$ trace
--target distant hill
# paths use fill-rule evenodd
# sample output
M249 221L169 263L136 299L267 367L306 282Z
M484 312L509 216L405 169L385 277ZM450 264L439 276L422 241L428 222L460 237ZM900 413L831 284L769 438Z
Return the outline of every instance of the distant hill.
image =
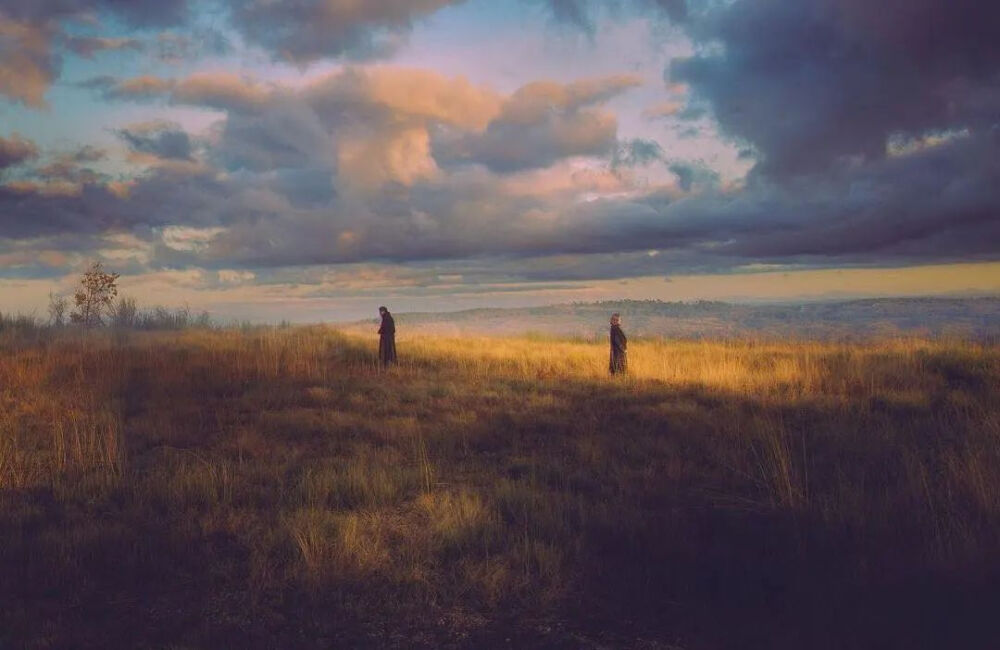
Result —
M534 334L591 338L605 337L609 314L621 312L628 335L713 339L748 336L771 338L846 340L898 335L935 337L948 336L977 339L1000 339L1000 297L982 298L898 298L824 302L766 304L734 304L719 302L624 301L565 304L532 308L478 309L448 313L410 313L396 315L397 324L404 329L449 334Z

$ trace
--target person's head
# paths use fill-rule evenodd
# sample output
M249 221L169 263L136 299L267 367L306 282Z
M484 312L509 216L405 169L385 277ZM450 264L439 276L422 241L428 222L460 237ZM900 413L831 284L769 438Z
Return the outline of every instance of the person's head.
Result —
M610 319L610 323L612 326L621 324L621 317L619 313L613 313Z
M381 315L389 314L388 309L384 306L379 306L378 310Z

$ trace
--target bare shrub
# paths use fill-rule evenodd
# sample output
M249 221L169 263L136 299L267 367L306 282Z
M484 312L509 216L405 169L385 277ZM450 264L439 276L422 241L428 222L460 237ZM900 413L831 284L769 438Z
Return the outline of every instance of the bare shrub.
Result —
M65 325L65 318L68 305L68 301L64 295L49 292L49 301L47 309L49 316L49 325L55 327L61 327Z
M109 311L110 317L110 322L113 327L121 329L131 329L136 327L139 317L139 313L137 302L134 298L126 296L122 296L112 305Z

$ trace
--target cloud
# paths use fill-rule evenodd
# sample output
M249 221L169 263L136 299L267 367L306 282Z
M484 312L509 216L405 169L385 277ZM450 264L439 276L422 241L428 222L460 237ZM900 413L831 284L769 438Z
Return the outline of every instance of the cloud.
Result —
M217 272L218 281L222 284L237 285L249 283L256 279L255 273L249 271L231 270L222 269Z
M127 79L119 79L106 75L102 75L80 82L81 87L97 90L101 92L105 99L149 100L162 97L173 88L173 82L151 75L144 75Z
M688 0L540 0L548 8L556 21L567 23L593 35L596 29L596 22L603 12L617 13L623 11L630 11L643 15L653 11L658 11L674 23L683 23L688 17Z
M192 3L187 0L8 0L0 10L0 94L34 107L45 107L45 93L60 73L61 61L53 46L58 42L74 54L90 59L99 52L148 49L162 62L177 63L205 56L220 56L232 50L228 37L219 29L198 24ZM395 49L416 20L463 0L388 0L377 2L358 2L354 0L294 0L278 3L267 0L223 0L216 5L230 18L227 28L234 29L247 43L261 47L277 58L304 63L324 58L345 56L366 58L386 54ZM184 26L185 32L162 32L148 44L135 37L106 37L64 34L67 20L99 20L109 18L136 30ZM140 89L125 87L106 90L135 96Z
M641 79L630 74L563 84L552 82L536 82L523 86L505 100L498 116L489 122L483 133L467 133L444 129L436 132L435 158L444 164L479 163L496 172L512 172L526 169L546 167L561 159L574 156L603 156L612 153L616 142L618 122L614 114L596 107L628 89L641 85Z
M0 8L0 95L34 108L45 107L45 93L58 73L59 61L52 51L53 30L49 26L11 18Z
M59 187L37 182L21 181L0 184L0 237L17 240L59 235L65 236L66 250L86 250L82 236L93 235L117 228L128 219L117 196L107 189L98 185L71 186L71 191L58 191Z
M254 171L279 170L287 181L290 175L284 170L297 169L308 173L297 178L322 179L320 170L327 169L326 180L316 187L328 195L331 179L338 175L342 189L370 192L389 184L410 185L416 180L430 178L438 168L432 155L429 129L434 125L448 125L463 132L481 130L500 111L501 97L493 91L473 85L463 78L452 78L424 70L385 67L349 68L324 77L302 89L263 88L248 82L211 83L195 84L191 78L177 83L172 97L177 100L227 109L230 113L221 130L218 145L213 152L214 160L225 169Z
M80 185L87 183L98 183L105 177L86 166L90 164L104 160L107 155L105 151L89 145L85 145L74 150L60 153L51 158L49 162L34 171L37 176L49 182L62 182Z
M530 83L516 91L505 103L501 117L503 121L511 123L533 124L543 119L552 112L572 112L588 106L605 102L624 91L642 85L642 78L635 75L620 75L595 79L587 79L567 84L543 81Z
M117 15L125 20L129 24L140 27L161 27L182 24L187 20L191 6L190 0L77 0L83 4L94 6Z
M619 142L611 161L611 169L629 168L646 165L654 162L664 160L665 154L661 146L656 141L638 138Z
M181 226L170 226L163 229L161 235L163 244L169 248L180 251L200 251L207 247L224 229L216 227L212 228L197 228Z
M813 265L910 263L998 257L998 130L990 126L992 53L982 55L978 70L957 42L929 58L861 5L842 0L803 0L803 7L777 0L766 3L713 3L710 10L685 13L684 26L696 41L695 55L670 67L671 82L683 82L689 91L642 88L642 106L672 99L645 112L645 118L697 119L699 128L714 120L761 163L749 178L723 183L708 161L679 158L675 142L634 136L635 120L624 120L622 139L613 101L642 83L632 75L527 83L510 94L432 71L392 66L347 65L292 86L213 68L179 77L95 78L86 84L117 100L157 102L182 115L177 106L205 108L221 119L196 138L172 123L119 128L136 165L125 189L98 175L85 177L86 162L60 167L53 162L0 188L0 234L10 237L78 237L81 251L103 235L126 233L144 242L147 268L202 268L221 283L251 269L256 283L281 266L393 263L446 267L446 276L543 281L752 268L758 264ZM413 3L363 3L350 16L364 33L401 34L420 12ZM280 54L281 27L321 9L319 3L291 3L288 16L275 15L276 5L247 2L235 10L272 16L278 27L264 46ZM294 60L360 51L333 32L329 44L304 42ZM926 89L910 76L909 65L886 52L900 46L926 67ZM819 7L837 7L830 20L805 21ZM928 106L946 95L941 120ZM322 11L347 11L348 3L331 2ZM809 37L784 32L815 25ZM968 47L987 48L974 33ZM894 100L897 90L913 107Z
M0 172L8 168L19 165L38 156L38 149L35 143L16 134L14 134L9 138L0 137Z
M131 38L85 37L71 37L66 40L67 47L78 55L87 58L92 58L97 54L102 52L127 50L140 51L144 50L144 45L139 39Z
M363 106L366 111L375 111L371 118L382 121L399 119L410 122L432 121L455 126L468 130L481 130L497 115L501 106L501 96L488 88L473 84L463 77L451 77L430 70L389 66L349 67L319 80L304 91L303 98L319 112L339 115Z
M651 191L581 203L561 192L529 192L487 172L470 170L414 183L405 199L383 194L361 200L331 196L312 205L294 205L268 174L220 180L209 175L185 177L159 172L139 180L126 201L92 187L79 198L20 195L13 211L30 210L38 220L13 219L25 236L64 231L96 234L110 228L165 228L163 243L152 255L153 265L259 269L287 265L452 259L459 269L471 259L565 255L599 256L575 263L581 279L605 256L606 274L628 275L735 269L754 262L811 265L907 263L995 257L1000 231L996 218L1000 204L993 189L1000 180L1000 144L958 139L834 176L816 174L794 187L760 182L738 192L709 187L693 194ZM548 279L569 276L564 266L558 266ZM198 246L177 246L179 234ZM547 278L541 267L532 276L536 282ZM652 259L643 255L650 249L663 252ZM95 226L85 215L102 217Z
M687 161L674 161L669 166L669 170L677 177L679 186L683 191L688 192L692 191L696 185L705 188L715 187L719 181L719 174L708 166L702 163Z
M196 61L205 57L226 55L232 51L233 47L228 37L218 29L210 27L188 26L184 33L170 32L162 32L147 46L160 62L177 65L189 61Z
M101 149L91 145L83 145L68 154L70 159L77 163L94 162L107 158L107 152Z
M188 16L189 6L188 0L5 0L3 10L16 19L38 22L45 22L75 17L83 17L97 13L107 13L112 14L134 27L159 27L180 24Z
M643 118L649 120L653 120L675 116L682 112L684 108L681 102L671 101L647 108L642 113Z
M188 16L188 0L6 0L0 8L0 95L34 108L46 107L45 94L60 72L61 60L54 50L56 42L64 42L70 50L88 58L98 51L127 48L138 49L140 43L132 38L62 37L62 23L66 20L96 14L108 14L124 20L131 27L148 28L179 24Z
M885 156L887 139L898 133L919 136L927 131L964 128L983 133L996 123L1000 100L1000 5L973 0L917 0L886 5L858 0L742 0L717 5L689 28L693 38L706 45L698 55L673 62L667 73L669 79L689 84L694 94L710 103L715 117L728 135L752 145L760 154L758 172L780 177L821 170L848 159L877 160Z
M221 127L218 144L208 153L217 165L229 170L263 173L273 170L290 169L304 169L318 164L331 170L335 169L336 152L328 129L319 116L307 106L290 98L269 103L255 114L231 113Z
M432 155L429 129L434 125L449 125L463 132L482 130L500 111L503 99L494 91L473 85L465 79L448 77L425 70L388 67L349 67L321 78L301 89L264 84L232 74L202 72L178 80L147 76L126 79L98 77L84 83L109 98L135 100L164 99L172 103L208 107L226 111L228 117L217 126L217 141L208 154L213 164L231 172L271 173L266 182L277 188L294 187L299 191L289 196L291 203L309 203L333 195L333 177L338 177L343 189L370 193L388 184L409 185L434 174L438 167Z
M296 205L289 199L300 191L280 186L272 174L180 175L161 169L139 179L126 200L88 184L78 197L43 196L23 191L11 202L13 190L0 188L0 233L26 238L61 234L80 238L73 250L85 251L86 237L123 229L138 233L151 244L149 268L251 269L262 279L265 268L370 262L441 265L469 280L544 282L578 279L735 270L755 264L780 264L807 267L904 264L995 258L1000 252L1000 202L994 189L1000 181L1000 142L958 138L867 166L803 177L795 184L758 181L741 190L724 190L710 183L698 189L700 169L674 168L678 175L689 173L696 192L655 188L642 192L615 187L596 201L579 201L587 182L568 192L540 176L541 191L532 191L528 178L542 172L524 172L522 181L473 168L415 181L403 198L389 192L361 198L333 194L313 203ZM35 219L17 218L30 212Z
M516 255L605 254L656 249L671 252L641 266L647 271L655 263L690 270L734 268L756 262L810 264L815 265L923 262L998 254L1000 201L991 189L1000 179L998 144L957 141L915 155L887 160L878 166L832 177L819 175L793 188L768 183L729 193L716 188L708 170L673 165L683 184L703 187L695 194L654 192L582 203L567 202L550 195L516 195L488 174L471 172L416 183L403 203L386 196L360 204L335 202L326 210L279 213L272 218L233 224L206 248L201 263L270 265L344 263L375 259L401 261ZM908 188L923 187L917 194Z
M592 23L588 6L589 3L585 0L546 0L549 6L555 19L575 25L589 32L593 31L594 27Z
M232 22L248 42L260 46L277 57L296 62L307 62L326 57L348 56L365 58L386 53L394 49L400 38L406 34L416 20L449 5L459 4L463 0L386 0L379 2L359 2L355 0L291 0L278 3L265 0L236 0L232 7Z
M189 161L193 160L191 137L177 125L165 122L152 122L134 125L120 129L116 133L134 152L153 156L159 159Z
M226 110L250 110L259 106L269 99L271 91L262 85L235 74L226 72L206 73L193 74L172 86L171 98L175 103L199 105Z
M105 99L112 100L147 101L161 99L176 104L184 104L236 111L247 111L259 107L271 97L272 89L231 72L199 72L178 80L146 75L123 79L105 75L94 77L79 83L81 87L98 91Z
M852 260L893 259L902 261L978 259L995 258L1000 254L1000 196L995 189L1000 178L1000 133L994 132L983 138L963 138L906 156L885 159L869 165L815 178L809 183L785 190L783 217L771 217L777 227L764 229L754 236L726 244L725 249L753 259L785 259L795 256ZM806 217L791 212L795 205Z

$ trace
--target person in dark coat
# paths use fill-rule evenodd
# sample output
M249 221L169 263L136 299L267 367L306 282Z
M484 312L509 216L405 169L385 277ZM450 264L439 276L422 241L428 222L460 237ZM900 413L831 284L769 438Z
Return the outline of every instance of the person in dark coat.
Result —
M381 317L381 325L378 331L380 336L379 347L379 358L380 362L383 366L387 366L396 363L395 326L393 317L385 306L380 306L379 310Z
M623 374L627 371L627 338L621 327L621 319L620 314L615 313L611 316L610 323L610 359L609 370L612 375Z

